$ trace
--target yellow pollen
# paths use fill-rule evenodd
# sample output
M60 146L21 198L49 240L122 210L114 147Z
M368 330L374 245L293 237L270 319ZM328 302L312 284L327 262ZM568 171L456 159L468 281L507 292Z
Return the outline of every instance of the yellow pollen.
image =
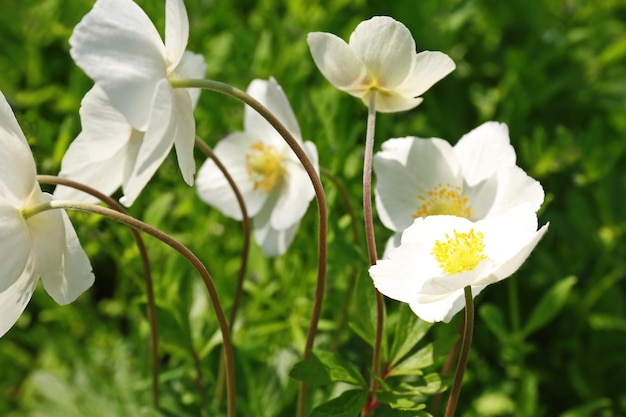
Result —
M432 190L428 191L426 196L420 194L418 197L423 203L419 206L417 210L413 215L414 218L425 217L431 215L452 215L460 217L470 218L471 214L471 206L469 206L467 197L463 197L461 193L461 187L449 185L449 183L444 186L440 183Z
M453 239L447 233L445 241L437 240L431 252L439 263L441 269L445 272L451 275L471 271L475 269L481 261L488 257L483 253L484 247L484 236L482 232L475 233L473 228L466 233L460 233L455 230Z
M264 144L261 140L250 146L249 151L246 155L246 168L250 179L254 185L254 190L261 189L268 193L276 186L281 183L285 172L283 161L284 157L279 153L273 145Z

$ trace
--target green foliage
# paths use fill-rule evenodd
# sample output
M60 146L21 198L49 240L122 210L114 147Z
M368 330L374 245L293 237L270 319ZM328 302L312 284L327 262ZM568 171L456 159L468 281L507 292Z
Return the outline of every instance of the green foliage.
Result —
M542 182L547 197L539 218L551 228L517 276L486 289L476 300L477 316L475 336L457 414L462 416L571 417L626 415L624 387L626 339L626 216L625 212L626 162L626 7L622 1L541 0L536 2L483 0L314 1L186 0L190 21L189 49L202 54L208 61L207 76L243 88L254 78L276 77L289 98L306 138L317 144L321 164L341 180L357 213L360 234L361 170L366 111L359 101L332 88L314 66L305 41L308 31L327 31L346 39L359 21L378 14L389 14L409 26L419 49L442 50L455 59L457 70L426 93L423 105L410 112L378 116L376 146L387 138L411 135L455 140L487 119L507 122L520 166ZM150 372L145 293L139 256L130 235L124 228L91 215L70 214L97 275L95 287L70 306L59 307L40 289L14 328L0 340L0 416L197 416L204 402L207 415L224 415L217 394L221 343L214 313L195 272L176 254L154 239L146 239L155 281L160 339L161 415L150 409ZM333 184L324 180L329 206L329 281L313 358L301 361L316 275L315 206L311 207L288 254L267 260L253 244L241 307L233 332L240 415L270 417L293 416L298 380L309 382L311 416L356 416L366 402L375 320L373 291L363 251L353 244L347 210ZM0 89L9 101L32 147L40 174L57 174L64 151L80 130L78 107L91 82L72 62L67 41L74 26L92 6L93 0L4 0L0 20ZM173 155L169 157L131 209L131 214L166 231L189 246L210 269L227 314L232 304L242 242L241 226L200 202L193 189L183 184ZM382 365L386 373L378 380L376 416L425 416L424 401L449 386L449 376L438 375L457 336L458 316L449 324L429 325L417 319L406 306L387 300ZM196 113L198 134L212 144L242 126L243 106L229 97L203 92ZM163 33L164 2L138 1ZM391 234L375 220L379 251ZM198 363L202 373L203 388L196 385ZM345 301L352 278L356 289Z

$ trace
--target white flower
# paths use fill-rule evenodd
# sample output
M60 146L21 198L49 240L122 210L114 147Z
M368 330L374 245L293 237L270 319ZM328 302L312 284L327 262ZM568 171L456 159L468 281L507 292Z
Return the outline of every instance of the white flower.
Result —
M129 205L152 175L174 143L176 149L178 161L184 180L191 185L195 171L193 152L195 136L195 123L193 115L193 106L199 94L198 90L174 89L169 81L178 78L197 78L203 75L206 64L201 56L185 51L188 38L188 17L182 0L166 0L165 44L161 39L158 32L146 14L131 0L98 0L92 9L76 27L70 39L70 53L75 61L95 82L97 87L104 91L111 105L120 112L134 131L142 132L145 136L132 145L133 160L125 166L125 177L145 177L132 186L124 203ZM108 132L108 127L94 119L100 117L114 119L112 129L122 129L120 117L112 116L113 110L103 108L101 117L96 108L83 111L88 114L88 120L83 120L83 141L91 143L101 141L100 137ZM108 106L104 97L91 97L82 105ZM97 144L90 152L86 147L88 156L98 159L97 153L106 144ZM72 165L84 162L72 158L65 163L67 170ZM120 135L110 140L121 141L123 136L121 132L115 132ZM74 155L85 155L82 151Z
M509 277L521 266L547 229L547 224L537 231L537 220L535 212L530 204L521 204L502 215L474 222L462 217L441 215L416 218L411 226L404 231L400 246L390 251L388 258L381 260L369 270L375 286L383 294L393 299L407 303L418 316L427 322L442 321L448 322L464 306L463 288L471 286L473 296L477 295L486 286Z
M376 16L359 24L351 35L348 43L333 34L322 32L309 33L307 40L315 63L324 76L337 88L363 100L368 106L371 89L379 91L376 97L376 110L382 112L397 112L411 109L423 102L420 96L438 81L455 69L455 64L448 56L440 52L424 51L416 54L416 45L409 30L401 23L387 16Z
M374 169L377 181L375 188L376 207L381 220L386 227L396 232L391 248L399 243L401 232L413 223L415 218L436 215L450 215L459 216L475 221L501 214L522 203L529 203L532 210L537 211L544 200L543 187L516 165L516 155L509 138L507 125L495 122L487 122L463 136L454 147L444 140L435 138L427 139L412 137L390 139L382 144L382 151L374 156Z
M30 149L10 107L3 95L0 92L0 266L0 336L4 335L13 325L24 310L31 297L40 277L45 289L58 304L66 304L73 301L93 284L94 278L89 260L81 247L74 230L65 212L60 210L51 210L40 213L26 219L21 212L52 200L51 194L42 192L37 182L35 164Z
M243 195L249 215L253 219L254 237L268 257L284 254L294 237L300 222L314 196L314 190L307 174L296 156L276 130L252 108L246 106L244 117L244 131L231 134L218 143L213 151L226 167ZM300 129L293 112L281 87L272 78L268 81L256 79L248 86L247 93L263 104L278 118L301 145L309 158L317 170L318 160L316 146L311 142L302 142ZM198 194L203 201L217 208L227 216L240 220L241 213L234 194L222 174L212 160L207 160L200 169L197 180Z

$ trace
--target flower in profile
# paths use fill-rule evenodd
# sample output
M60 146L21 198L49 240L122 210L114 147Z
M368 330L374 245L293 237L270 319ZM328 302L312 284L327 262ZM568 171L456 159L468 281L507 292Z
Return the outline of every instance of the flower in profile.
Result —
M396 233L388 246L398 246L402 232L417 218L435 215L453 215L475 221L502 214L518 204L528 203L534 212L538 210L544 199L544 193L540 183L527 175L516 163L516 154L510 143L507 126L501 123L487 122L463 136L453 148L446 140L435 138L426 139L411 137L389 139L382 144L382 150L374 156L374 166L377 182L375 188L376 207L382 223Z
M60 210L50 210L26 217L28 210L52 200L52 195L42 192L37 180L35 165L31 151L10 107L0 92L0 264L2 268L0 275L0 336L4 335L15 323L27 305L40 277L45 289L56 302L63 305L73 301L94 283L90 263L65 212Z
M252 219L255 238L267 256L276 256L284 253L294 238L300 222L314 196L314 190L307 174L295 154L275 129L263 117L246 105L244 117L244 131L230 134L218 143L213 152L228 169L243 196L249 215ZM272 77L269 81L257 79L252 81L246 92L268 108L281 122L301 145L316 169L318 165L317 149L312 142L302 142L300 129L294 114L282 89ZM203 201L217 208L227 216L240 220L241 214L234 194L223 175L212 160L207 160L200 169L197 180L198 194Z
M503 214L474 222L464 217L441 215L416 218L411 226L404 231L400 246L390 251L387 259L381 260L369 270L375 286L383 294L393 299L409 304L416 315L428 322L441 321L449 322L454 315L464 307L464 288L470 286L474 297L488 285L502 280L512 275L527 258L547 229L548 224L537 230L536 210L529 204L521 204Z
M359 24L351 35L348 43L333 34L322 32L309 33L307 40L315 63L324 76L337 88L363 100L368 106L370 94L373 89L378 91L376 98L376 110L382 112L396 112L412 109L422 102L421 95L433 85L455 69L455 64L445 53L434 51L424 51L416 54L416 45L409 30L401 23L388 16L376 16Z
M143 10L131 0L97 0L93 8L76 27L70 39L70 53L77 64L95 81L96 87L102 90L83 102L83 106L94 105L112 107L118 111L132 128L132 140L125 134L127 140L135 142L132 146L133 159L123 167L127 172L124 176L142 176L140 190L150 178L173 144L176 149L178 163L185 181L191 185L195 171L193 152L195 137L195 123L193 115L193 106L199 95L199 90L174 89L169 81L181 78L201 78L205 70L205 60L199 55L186 51L189 25L187 14L182 0L166 0L165 43L161 39L158 32ZM92 117L83 122L84 140L93 143L101 139L94 137L95 128L100 128L100 136L108 132L107 126L97 121L97 108L84 111ZM107 144L95 145L88 154L93 156ZM103 118L112 117L112 109L102 108ZM128 205L134 200L135 195L121 201ZM66 163L66 169L70 170L69 165L81 162L72 160ZM139 140L136 133L142 133L144 137ZM121 129L120 123L111 129ZM120 118L116 116L114 122L120 122Z

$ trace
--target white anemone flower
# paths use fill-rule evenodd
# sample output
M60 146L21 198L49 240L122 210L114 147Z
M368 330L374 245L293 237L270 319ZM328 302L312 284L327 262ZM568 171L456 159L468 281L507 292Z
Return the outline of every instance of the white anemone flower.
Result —
M369 106L370 94L373 89L378 91L376 98L376 110L380 112L397 112L412 109L422 102L421 95L433 85L455 69L455 64L446 54L436 51L424 51L417 54L415 42L409 30L401 23L388 16L376 16L359 24L351 35L348 43L335 35L323 32L309 33L307 40L315 63L324 76L337 88L363 100Z
M134 147L134 162L127 168L132 176L145 177L149 179L174 144L181 173L186 182L192 186L195 172L193 153L195 137L195 123L193 115L193 105L199 93L195 90L172 88L170 81L176 79L202 77L205 70L205 60L199 55L186 51L189 28L188 17L182 0L166 0L165 43L161 39L157 30L142 9L131 0L97 0L93 8L75 28L70 40L70 53L74 60L106 95L112 106L120 112L133 130L146 134ZM127 191L130 195L124 203L129 205L139 191L134 187ZM103 146L95 145L90 155L97 158L97 153ZM111 110L102 110L106 117L110 116ZM105 125L104 129L100 134L108 133ZM84 135L93 137L93 132ZM82 126L89 131L89 126ZM144 178L139 183L148 181Z
M26 307L40 278L46 291L58 303L62 305L70 303L92 285L94 280L90 263L65 212L61 210L50 210L25 218L23 212L52 200L52 195L42 192L36 178L36 168L31 151L10 107L0 92L0 266L0 336L4 335L15 323Z
M243 195L249 215L252 219L255 239L267 256L278 256L285 252L295 236L300 222L314 196L314 190L307 173L294 153L275 129L253 109L246 105L244 117L244 131L230 134L218 143L213 151L226 167ZM301 145L314 166L318 169L317 149L312 142L302 142L300 128L281 86L272 78L268 81L257 79L252 81L246 92L268 108L281 122ZM203 201L217 208L227 216L241 221L241 213L234 194L223 175L212 160L207 160L200 169L197 180L198 194Z
M501 215L474 222L463 217L441 215L417 218L403 233L400 246L390 251L387 259L381 260L369 270L375 286L383 294L393 299L409 304L414 313L424 320L430 322L440 321L449 322L454 315L464 307L464 288L470 285L473 297L488 285L502 280L512 275L527 258L547 229L547 224L538 230L536 213L530 204L521 204Z
M378 215L385 226L396 233L388 247L393 247L399 244L401 234L416 218L434 215L455 215L475 221L502 214L518 204L529 203L534 212L539 209L544 199L544 192L540 183L527 175L516 163L516 154L510 143L507 125L501 123L487 122L464 135L453 148L446 140L435 138L426 139L411 137L389 139L382 144L382 150L374 156L374 169L376 176L375 196Z

